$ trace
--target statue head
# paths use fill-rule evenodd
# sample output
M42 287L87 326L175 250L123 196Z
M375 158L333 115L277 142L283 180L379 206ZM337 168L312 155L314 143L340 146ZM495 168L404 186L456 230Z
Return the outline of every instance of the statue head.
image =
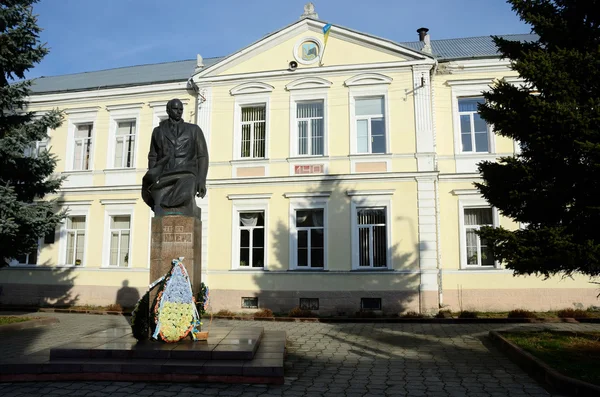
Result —
M167 113L170 119L177 121L181 120L183 112L183 106L182 102L178 99L172 99L167 103L166 108Z

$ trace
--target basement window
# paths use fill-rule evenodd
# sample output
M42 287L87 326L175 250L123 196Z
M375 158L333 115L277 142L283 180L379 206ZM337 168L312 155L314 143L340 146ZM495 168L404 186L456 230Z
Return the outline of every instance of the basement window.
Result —
M380 298L361 298L361 310L381 310L382 306L382 299Z
M258 297L242 297L241 307L244 309L254 309L258 308Z
M299 307L303 310L319 310L319 298L300 298Z

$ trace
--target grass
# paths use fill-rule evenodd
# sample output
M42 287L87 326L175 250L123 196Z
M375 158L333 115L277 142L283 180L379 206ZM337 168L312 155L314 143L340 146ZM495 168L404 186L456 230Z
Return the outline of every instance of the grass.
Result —
M5 325L9 324L22 322L30 320L32 320L32 318L26 317L6 316L0 316L0 325Z
M559 372L567 376L598 385L600 385L600 349L600 332L591 332L572 334L548 331L541 332L513 332L503 333L503 336L534 356L540 359Z

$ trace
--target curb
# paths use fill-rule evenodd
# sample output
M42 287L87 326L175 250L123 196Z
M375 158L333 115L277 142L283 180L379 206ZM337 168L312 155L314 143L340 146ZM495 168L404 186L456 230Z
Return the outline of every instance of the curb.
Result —
M558 392L573 396L600 396L600 387L593 384L569 377L561 374L531 354L522 349L505 338L498 331L489 331L489 338L496 347L504 353L514 362L527 373L535 379L546 384Z
M52 317L47 317L45 318L34 318L31 320L15 323L3 325L0 325L0 333L7 332L17 331L19 330L38 327L52 324L59 323L58 318Z
M170 374L163 374L109 373L99 372L97 373L84 373L24 374L0 374L0 382L22 382L53 381L97 381L140 382L164 382L187 383L192 382L213 383L238 384L263 384L284 385L284 377L255 377L251 376L219 375Z
M600 318L556 318L552 317L546 318L442 318L429 317L417 318L389 317L315 317L262 317L240 316L225 316L213 315L213 319L220 319L244 321L264 321L287 322L308 322L331 323L422 323L445 324L504 324L527 323L600 323ZM52 308L44 308L21 306L0 306L0 312L5 311L22 311L50 313L92 314L99 315L114 315L131 316L131 311L111 311L87 309Z
M237 320L242 321L264 321L287 322L308 322L331 323L422 323L445 324L467 324L471 323L488 324L504 324L527 323L560 323L564 322L571 323L576 323L580 320L569 318L361 318L345 317L329 318L307 317L263 317L229 316L220 316L214 315L213 319Z
M0 306L0 312L5 311L37 312L44 313L74 313L85 314L108 315L117 315L130 316L132 311L108 311L104 310L84 309L57 308L51 307L42 307L20 306Z

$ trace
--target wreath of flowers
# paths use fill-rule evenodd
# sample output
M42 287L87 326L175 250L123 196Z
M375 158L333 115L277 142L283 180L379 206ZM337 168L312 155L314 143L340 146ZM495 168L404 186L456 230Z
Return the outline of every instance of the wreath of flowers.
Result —
M197 312L187 271L182 263L183 257L173 260L173 267L163 281L161 287L154 304L154 314L156 321L156 328L153 335L155 339L159 338L166 342L176 342L186 337L190 332L196 328L199 322L199 317Z

